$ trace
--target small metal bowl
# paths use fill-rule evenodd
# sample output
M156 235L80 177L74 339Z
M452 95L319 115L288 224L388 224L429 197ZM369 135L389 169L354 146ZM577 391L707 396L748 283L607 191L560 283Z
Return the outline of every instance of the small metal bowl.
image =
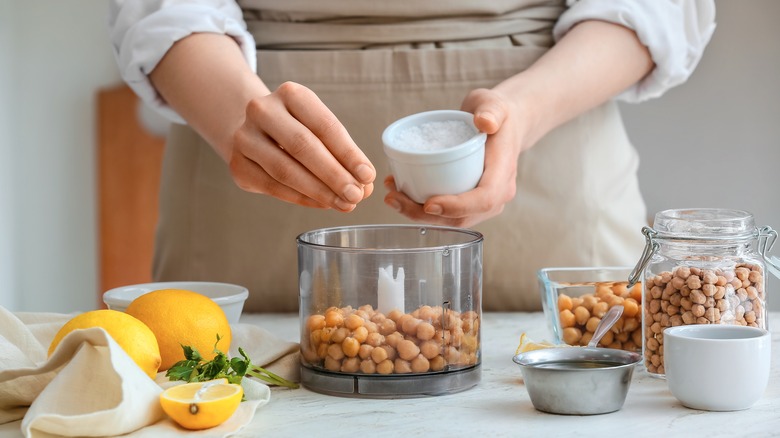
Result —
M520 367L528 393L535 408L544 412L569 415L587 415L602 414L617 411L623 406L631 380L634 368L642 359L640 354L621 350L606 348L576 347L566 347L535 350L516 355L513 359Z

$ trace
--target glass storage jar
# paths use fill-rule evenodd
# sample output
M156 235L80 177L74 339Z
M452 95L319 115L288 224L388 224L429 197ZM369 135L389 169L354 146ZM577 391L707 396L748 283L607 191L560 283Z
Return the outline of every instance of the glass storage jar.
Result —
M772 263L766 256L778 235L771 227L757 228L752 214L746 211L714 208L664 210L656 214L652 228L644 227L642 231L646 239L646 246L641 258L629 277L630 285L639 281L642 275L644 284L642 300L643 314L643 350L645 367L653 377L664 377L663 330L667 327L696 324L733 324L767 328L766 287L766 263Z

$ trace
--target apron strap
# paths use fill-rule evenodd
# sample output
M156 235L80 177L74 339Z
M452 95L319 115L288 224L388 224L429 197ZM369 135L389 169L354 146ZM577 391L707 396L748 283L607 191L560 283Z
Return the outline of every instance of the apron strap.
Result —
M552 45L552 28L565 7L563 0L541 1L515 0L516 8L505 12L488 14L468 13L458 15L461 11L444 4L440 16L414 17L381 16L381 11L373 11L376 15L366 16L330 16L324 19L319 13L312 13L310 18L299 14L292 16L278 13L255 10L245 14L248 29L254 35L258 50L311 49L345 50L385 48L418 48L418 43L427 43L426 47L444 48L450 46L473 46L475 42L488 42L481 45L493 45L491 41L501 41L495 45L506 45L507 37L511 44L517 46L524 45L547 47ZM449 11L457 15L444 15Z

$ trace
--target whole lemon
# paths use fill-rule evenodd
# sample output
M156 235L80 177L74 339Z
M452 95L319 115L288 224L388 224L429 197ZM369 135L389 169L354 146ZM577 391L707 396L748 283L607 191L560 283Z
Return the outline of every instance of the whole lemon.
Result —
M103 328L145 373L154 379L161 363L161 355L155 335L144 323L132 316L116 310L94 310L77 315L64 324L62 328L57 332L48 350L49 357L65 336L75 330L97 327Z
M227 383L227 379L218 379L213 381L190 383L174 386L165 390L160 397L161 407L176 423L187 429L198 430L214 427L228 420L236 411L242 399L243 390L240 385Z
M204 359L211 360L214 356L213 352L218 335L220 339L215 348L227 354L231 343L231 329L224 311L212 300L204 295L192 291L179 289L163 289L144 294L132 301L125 311L146 324L156 336L162 360L160 371L165 371L177 362L185 359L182 346L189 346L197 349Z

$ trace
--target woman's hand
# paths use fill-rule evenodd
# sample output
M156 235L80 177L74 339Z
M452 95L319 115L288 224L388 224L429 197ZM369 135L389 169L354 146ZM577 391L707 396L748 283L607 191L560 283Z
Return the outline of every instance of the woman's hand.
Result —
M164 100L173 108L201 135L229 165L232 176L237 185L246 191L265 194L289 202L305 206L350 211L362 200L371 194L376 173L375 168L351 138L341 123L310 89L298 84L285 83L272 93L247 64L236 42L230 36L207 33L190 35L174 44L150 75L151 81Z
M236 184L246 191L266 194L291 203L318 208L334 208L345 212L353 210L357 204L372 193L376 171L367 158L350 137L343 125L309 88L289 81L270 94L250 100L246 108L246 115L243 123L233 136L232 153L229 160L231 173Z
M517 160L523 148L526 131L531 124L532 114L525 114L523 102L513 102L498 90L478 89L469 93L462 103L461 110L474 113L474 123L479 130L488 134L485 153L485 166L483 174L476 188L460 195L446 195L430 197L423 206L416 203L402 193L397 191L393 177L388 175L384 183L389 192L385 198L385 203L415 221L458 227L469 227L499 214L503 211L504 205L512 199L516 192Z
M514 197L516 189L517 158L522 151L531 147L552 129L605 102L640 80L653 69L654 64L649 52L632 30L616 24L595 20L581 22L574 27L528 69L509 78L490 90L476 90L470 93L462 104L462 109L474 113L476 127L489 135L486 146L485 171L476 189L457 196L433 196L422 205L416 204L403 194L396 191L392 177L385 179L385 185L390 192L385 198L385 203L414 220L453 226L469 227L500 213L506 203Z

